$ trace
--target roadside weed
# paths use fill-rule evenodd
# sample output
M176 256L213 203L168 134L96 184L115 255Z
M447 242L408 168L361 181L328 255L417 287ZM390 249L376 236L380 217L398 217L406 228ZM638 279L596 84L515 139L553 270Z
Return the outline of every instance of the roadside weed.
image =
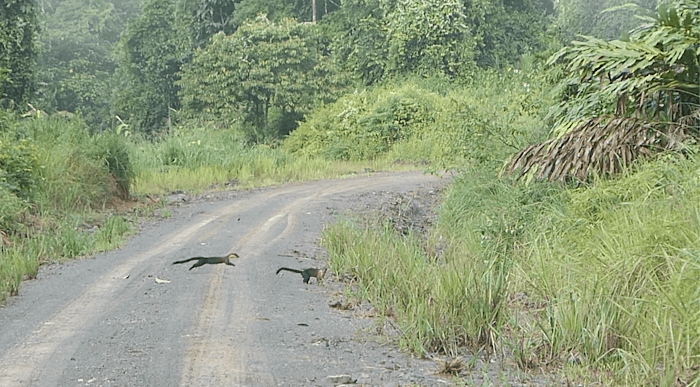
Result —
M129 222L124 217L116 215L109 215L104 221L103 226L96 231L94 236L95 250L98 251L107 251L119 247L124 241L126 236L132 232L132 228Z
M395 305L405 347L417 353L440 352L451 354L463 345L473 350L490 347L497 354L508 348L522 368L564 363L567 377L614 385L670 385L700 383L700 287L696 284L700 274L700 189L699 161L692 153L686 156L661 156L656 161L640 162L617 180L599 180L587 187L565 187L543 183L524 183L495 178L486 170L471 170L457 178L440 210L438 225L427 240L442 238L445 246L440 256L426 255L420 248L426 243L415 236L402 236L385 223L342 220L324 232L323 243L330 253L330 268L340 273L352 272L372 303Z

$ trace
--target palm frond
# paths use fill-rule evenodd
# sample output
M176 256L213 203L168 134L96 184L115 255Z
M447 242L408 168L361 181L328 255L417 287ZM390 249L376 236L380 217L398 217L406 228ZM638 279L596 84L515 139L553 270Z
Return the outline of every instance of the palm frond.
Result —
M563 136L527 147L511 158L506 167L508 173L517 173L521 176L528 176L534 179L565 182L575 180L580 182L586 181L592 172L607 175L618 173L625 166L631 163L640 156L648 156L661 150L678 149L682 141L688 138L687 128L680 125L670 125L628 117L599 117L584 122Z

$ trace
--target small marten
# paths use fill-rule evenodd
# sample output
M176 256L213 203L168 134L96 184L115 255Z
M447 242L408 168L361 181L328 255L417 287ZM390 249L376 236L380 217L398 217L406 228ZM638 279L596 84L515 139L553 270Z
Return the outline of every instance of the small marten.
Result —
M197 260L197 262L192 266L191 266L189 270L201 266L205 264L214 264L225 263L226 265L235 266L234 264L230 262L231 259L240 257L235 253L231 253L224 257L194 257L179 261L174 262L171 264L178 264L185 263L190 261Z
M313 277L317 278L317 283L323 280L325 274L325 270L321 269L311 268L302 270L298 270L284 267L282 267L277 270L276 274L283 270L301 274L303 278L303 283L309 283L310 278Z

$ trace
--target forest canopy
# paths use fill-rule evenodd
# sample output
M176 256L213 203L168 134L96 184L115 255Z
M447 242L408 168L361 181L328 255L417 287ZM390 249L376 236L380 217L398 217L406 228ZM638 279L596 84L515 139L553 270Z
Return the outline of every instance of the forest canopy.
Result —
M217 34L232 35L264 16L272 24L294 19L300 24L318 21L306 28L304 40L310 54L323 59L318 70L326 73L315 77L345 78L361 85L373 85L408 76L444 76L459 82L468 78L476 68L504 68L517 65L522 55L537 53L551 45L557 34L550 31L555 19L553 4L550 0L501 1L489 0L473 3L468 1L406 0L393 1L361 0L334 1L174 0L159 1L121 0L112 2L79 0L16 0L2 17L3 33L0 37L0 73L5 100L18 102L26 99L42 111L78 114L95 130L103 130L125 122L135 131L147 134L169 128L181 106L179 80L185 72L205 71L194 67L198 49L205 50ZM254 41L260 41L266 29L245 32ZM308 107L299 110L287 119L299 120ZM291 126L282 129L278 135L285 135ZM332 85L346 84L341 78ZM327 102L330 96L333 92L320 99ZM192 110L183 115L191 118Z

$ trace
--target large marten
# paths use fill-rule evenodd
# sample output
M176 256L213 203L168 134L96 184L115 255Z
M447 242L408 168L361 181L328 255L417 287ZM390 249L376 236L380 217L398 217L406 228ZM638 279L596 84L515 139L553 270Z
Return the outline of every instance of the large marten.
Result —
M230 262L231 259L240 257L235 253L231 253L224 257L194 257L179 261L174 262L171 264L178 264L185 263L190 261L197 260L195 264L189 268L189 270L207 264L214 264L225 263L226 265L235 266L234 264Z

